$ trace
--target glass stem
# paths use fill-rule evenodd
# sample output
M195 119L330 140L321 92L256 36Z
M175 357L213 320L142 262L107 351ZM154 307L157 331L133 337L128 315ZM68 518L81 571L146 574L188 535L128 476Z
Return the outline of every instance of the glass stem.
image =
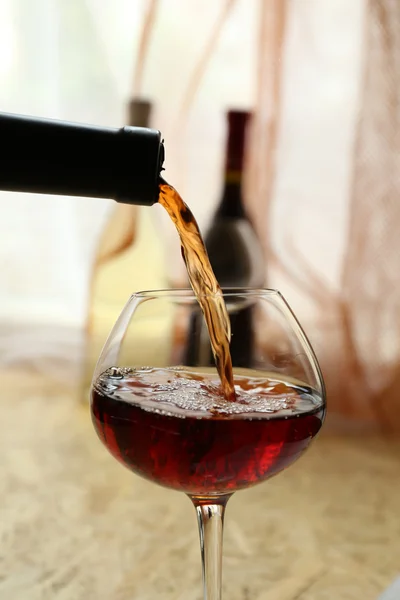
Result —
M200 542L202 562L202 569L204 592L204 600L221 600L222 563L223 526L225 509L229 496L216 498L209 501L192 498L196 509L200 538Z

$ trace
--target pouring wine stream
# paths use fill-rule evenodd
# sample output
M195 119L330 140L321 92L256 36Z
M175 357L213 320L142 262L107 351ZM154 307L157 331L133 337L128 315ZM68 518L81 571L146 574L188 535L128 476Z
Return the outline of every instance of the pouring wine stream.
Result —
M232 401L236 399L233 376L231 356L229 347L231 334L230 320L221 289L214 274L196 219L176 190L160 177L160 190L159 203L165 208L176 227L180 238L182 254L187 270L190 283L205 317L213 353L225 398Z

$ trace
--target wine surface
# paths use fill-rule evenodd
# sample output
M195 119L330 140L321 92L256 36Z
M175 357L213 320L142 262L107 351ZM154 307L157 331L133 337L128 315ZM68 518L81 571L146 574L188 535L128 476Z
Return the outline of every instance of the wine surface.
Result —
M227 494L251 486L280 472L294 462L306 449L321 427L324 417L323 399L312 388L270 376L257 374L253 376L235 375L236 403L226 400L215 372L207 368L202 373L183 368L155 368L145 367L137 369L111 367L99 377L92 390L92 418L99 437L112 455L134 472L154 482L192 495Z
M167 211L175 225L179 235L181 243L182 255L185 262L190 283L204 315L216 364L225 398L231 400L235 399L231 356L229 347L231 334L229 316L225 304L222 291L213 272L200 231L194 216L175 189L166 183L160 183L160 191L159 202Z

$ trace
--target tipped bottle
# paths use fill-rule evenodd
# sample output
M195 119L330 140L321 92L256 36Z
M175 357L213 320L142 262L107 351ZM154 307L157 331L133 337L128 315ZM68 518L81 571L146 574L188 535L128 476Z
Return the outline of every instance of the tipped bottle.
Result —
M164 158L164 150L159 131L141 127L124 127L120 129L87 125L47 119L0 113L0 134L1 144L0 167L0 190L60 195L108 198L124 203L150 206L158 200L158 180Z

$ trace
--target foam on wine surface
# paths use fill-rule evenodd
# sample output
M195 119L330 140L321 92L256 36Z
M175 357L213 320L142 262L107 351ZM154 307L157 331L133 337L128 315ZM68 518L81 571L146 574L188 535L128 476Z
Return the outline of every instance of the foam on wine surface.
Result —
M250 377L235 375L234 382L237 402L228 401L224 396L217 375L210 373L201 373L183 368L153 368L149 367L133 368L119 368L113 367L103 373L95 384L96 389L106 395L112 395L116 400L139 406L142 410L158 412L181 418L189 417L202 418L221 416L226 417L244 416L246 418L268 418L292 416L294 412L299 415L320 406L315 396L305 388L300 396L298 386L266 377Z

